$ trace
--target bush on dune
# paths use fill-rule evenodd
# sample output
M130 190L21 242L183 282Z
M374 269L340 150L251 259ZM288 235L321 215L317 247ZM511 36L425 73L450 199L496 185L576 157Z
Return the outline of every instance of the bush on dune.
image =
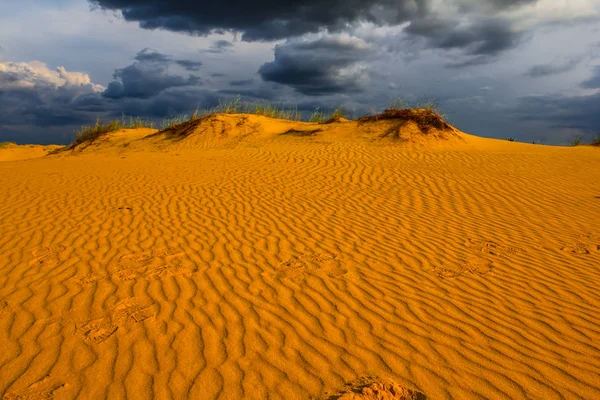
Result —
M92 142L96 140L101 137L124 128L124 125L117 119L112 121L107 124L102 123L99 119L97 119L95 125L83 126L76 133L76 138L71 146L74 147L86 142Z

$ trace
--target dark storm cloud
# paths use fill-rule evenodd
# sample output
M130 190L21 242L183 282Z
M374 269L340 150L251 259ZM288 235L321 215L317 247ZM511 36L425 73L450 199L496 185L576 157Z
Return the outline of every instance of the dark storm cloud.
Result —
M581 86L584 88L589 89L600 89L600 65L594 68L594 71L592 77L591 77L583 82L582 82Z
M167 67L162 65L142 62L136 62L131 65L115 71L114 76L115 80L109 83L108 88L104 91L103 96L111 99L128 98L148 98L156 95L169 88L196 85L200 83L200 78L191 75L187 78L177 75L171 75L167 73Z
M204 51L211 53L218 54L226 52L232 47L233 47L233 43L230 42L226 40L215 40L209 49Z
M590 135L595 134L600 134L600 103L600 92L594 94L579 96L569 96L553 95L524 97L519 100L516 112L522 119L538 121L547 124L552 128L565 128L577 130Z
M276 90L271 89L267 87L260 87L255 89L226 89L218 90L218 94L223 95L227 97L232 96L241 96L243 101L247 101L251 102L255 100L260 100L275 101L280 98L280 92Z
M203 64L202 62L190 60L175 60L175 63L187 70L190 71L198 71Z
M190 60L183 59L175 60L170 56L149 48L145 48L136 54L135 60L140 62L149 64L150 63L166 64L173 63L178 65L189 71L198 71L202 65L202 62Z
M558 64L542 64L536 65L532 67L527 71L525 75L529 77L535 78L544 77L548 76L555 75L573 70L577 66L581 60L580 58L574 58L562 63Z
M246 79L244 80L233 80L229 82L229 85L232 86L245 86L251 84L255 80L251 79Z
M403 31L413 37L419 37L425 39L427 47L448 50L459 50L466 58L450 65L452 66L462 66L482 64L491 60L503 51L516 47L522 37L522 33L512 27L510 21L499 18L483 18L467 24L460 24L459 21L434 18L411 21L411 24Z
M110 104L107 110L110 115L117 117L124 113L128 115L149 117L156 118L163 118L188 113L196 109L210 109L218 104L218 95L213 92L197 87L179 87L166 90L155 96L147 99L140 99L134 98L122 99L115 104Z
M126 20L139 22L140 26L147 29L163 29L197 35L204 35L229 31L242 32L242 40L248 41L259 40L276 40L320 31L325 28L330 32L339 32L348 26L358 22L369 22L379 25L397 25L416 18L422 18L432 13L432 2L428 0L298 0L285 2L272 0L264 0L260 2L249 0L239 0L234 3L220 1L156 0L152 1L134 0L89 0L92 5L103 9L120 10ZM461 10L469 10L482 5L492 11L533 3L537 0L492 0L478 1L458 1Z
M274 82L292 87L298 92L308 95L320 95L336 93L358 92L364 90L365 71L357 67L360 62L366 59L372 50L366 43L359 39L340 36L332 36L310 41L290 41L285 44L276 46L274 61L263 64L258 71L264 81Z
M137 53L135 60L142 62L147 62L166 63L171 61L171 58L167 55L161 53L148 48L146 48Z
M204 35L229 31L242 32L242 40L272 40L316 32L324 28L332 32L341 30L349 24L361 21L368 21L380 24L397 24L427 12L428 0L326 0L283 1L265 0L259 2L248 0L240 0L233 3L220 1L156 0L151 2L138 0L89 0L94 5L105 9L120 10L126 20L139 22L142 28L151 29L158 28L198 35Z

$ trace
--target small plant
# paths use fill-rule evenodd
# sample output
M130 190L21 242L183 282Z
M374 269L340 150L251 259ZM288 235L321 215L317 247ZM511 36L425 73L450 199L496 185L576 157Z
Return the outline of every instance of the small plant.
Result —
M170 129L176 126L184 123L192 119L190 117L188 114L180 114L180 115L168 118L163 119L161 126L161 130L165 130ZM196 116L197 117L198 116L194 113L192 117Z
M571 145L574 146L578 146L583 144L584 135L575 135L571 141Z
M99 118L97 119L95 125L86 126L82 126L76 133L76 138L72 145L74 147L85 142L92 142L99 138L108 134L119 130L125 128L125 127L120 120L116 119L106 124L101 123Z
M398 120L404 123L411 121L417 124L422 131L427 132L431 129L434 128L438 130L449 130L453 128L446 122L444 116L435 107L434 103L430 102L422 106L418 106L414 108L396 108L395 104L384 110L384 112L374 115L369 115L359 118L358 121L363 123L368 122L376 122L382 120Z
M12 142L0 142L0 148L4 148L14 146L16 146L16 143Z
M325 116L324 112L320 111L318 107L313 112L310 117L309 120L310 123L321 123L325 121Z
M506 139L507 141L514 142L515 140L515 138L511 137L510 137Z
M600 147L600 134L596 136L590 144L591 146L595 146Z
M154 122L148 119L143 119L139 117L129 117L129 118L128 122L123 116L122 121L123 126L129 129L146 128L154 128Z

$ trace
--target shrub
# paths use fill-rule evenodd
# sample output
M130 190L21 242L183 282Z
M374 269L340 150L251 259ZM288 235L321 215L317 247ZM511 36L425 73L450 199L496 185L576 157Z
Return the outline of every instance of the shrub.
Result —
M124 128L125 126L117 119L114 120L106 124L101 123L99 119L97 119L95 125L86 126L82 126L76 133L76 138L71 146L74 147L83 143L88 142L92 142L96 140L101 137Z
M583 139L584 139L583 135L575 135L572 139L571 141L571 145L574 146L578 146L582 144L583 144Z

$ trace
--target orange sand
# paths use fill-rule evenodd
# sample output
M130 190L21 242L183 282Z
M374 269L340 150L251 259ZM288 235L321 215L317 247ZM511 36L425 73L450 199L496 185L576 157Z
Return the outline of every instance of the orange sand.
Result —
M34 145L30 144L26 145L19 145L9 144L4 146L0 146L0 162L5 161L12 161L43 157L49 153L61 147L56 145Z
M243 116L217 116L166 134L148 130L123 131L58 155L0 163L0 390L1 398L112 399L259 399L360 398L389 389L392 398L457 399L600 399L600 149L551 147L480 138L453 131L443 139L435 132L425 135L408 123L399 134L389 134L393 120L361 125L351 122L317 125ZM368 381L367 376L380 376L380 383Z

